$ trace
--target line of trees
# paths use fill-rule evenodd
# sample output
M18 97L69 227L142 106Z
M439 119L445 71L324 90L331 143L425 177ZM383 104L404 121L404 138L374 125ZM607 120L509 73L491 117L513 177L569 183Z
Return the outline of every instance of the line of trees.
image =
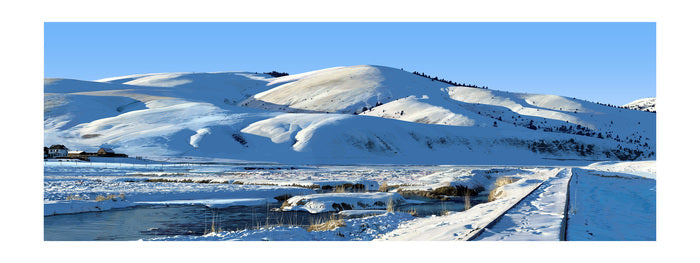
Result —
M288 76L289 74L285 72L282 72L272 71L270 72L264 72L264 74L267 74L272 76L273 77L277 77Z
M634 108L627 106L620 106L609 104L605 104L597 102L594 102L597 104L610 107L617 108L627 109L634 110L644 111L647 112L656 113L656 111L648 110L650 109L645 109L643 110Z
M446 80L442 78L433 77L424 73L420 73L414 70L413 74L430 79L433 81L437 81L449 84L455 86L459 86L475 88L488 89L488 87L486 86L479 86L471 84L459 83L454 82L449 80Z

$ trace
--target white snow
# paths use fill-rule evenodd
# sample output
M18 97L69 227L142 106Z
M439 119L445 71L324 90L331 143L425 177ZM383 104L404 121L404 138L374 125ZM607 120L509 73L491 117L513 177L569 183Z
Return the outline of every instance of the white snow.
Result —
M115 208L129 207L141 204L197 204L215 207L237 205L256 205L279 202L274 197L289 195L305 195L316 193L311 189L287 186L267 185L249 185L233 184L234 179L217 172L207 172L208 166L193 166L170 164L166 166L159 164L100 163L84 162L80 163L68 162L54 162L46 164L44 174L44 215L52 215L93 211L103 211ZM119 198L98 202L94 201L97 196L122 195L124 199ZM167 180L163 181L146 182L146 179ZM211 183L196 183L206 179ZM66 200L70 198L83 200Z
M379 237L379 240L441 240L445 241L468 240L472 238L480 232L485 227L498 218L530 193L546 180L556 175L561 169L542 170L541 172L528 177L525 177L513 183L503 186L504 192L506 193L504 197L491 202L479 204L465 211L453 213L445 216L436 216L418 219L406 222L393 231Z
M45 215L101 211L138 205L202 205L214 208L244 205L263 205L277 202L274 197L289 194L293 196L283 210L306 211L314 213L342 210L339 215L370 218L346 219L348 226L337 230L307 233L304 228L284 226L212 234L204 237L184 236L155 239L160 240L291 240L550 240L559 240L564 220L564 208L567 195L566 188L572 168L455 167L360 167L356 166L312 168L245 170L240 166L220 165L134 164L75 162L47 162L45 169ZM570 202L567 240L655 240L655 180L639 177L629 173L654 168L654 162L621 162L612 164L599 164L573 169L576 179L569 194ZM295 187L290 185L338 185L346 183L361 183L374 190L378 181L392 181L407 189L433 189L437 186L454 185L483 186L489 191L495 179L505 176L516 178L516 182L500 187L504 195L495 201L478 204L463 212L452 212L444 216L416 218L399 213L371 216L385 213L386 206L373 203L393 199L396 204L414 202L403 198L397 192L341 193L315 193L312 189ZM93 200L96 195L117 195L121 193L126 197L98 202ZM176 181L205 179L214 183L177 183ZM628 173L594 170L589 167L608 167ZM147 182L146 179L164 179L164 182ZM84 200L65 200L70 195ZM246 184L230 184L240 180L246 180ZM345 178L351 180L327 180L333 178Z
M361 65L326 69L279 78L248 72L190 73L153 73L103 79L95 82L64 79L45 79L45 144L65 144L72 150L92 150L106 145L119 152L134 156L217 158L263 162L322 164L561 164L563 159L575 164L597 160L617 160L615 152L622 148L641 151L638 160L655 159L655 114L614 108L560 96L516 93L465 87L454 87L397 69L379 66ZM556 147L555 142L572 140L580 144L592 145L590 154L583 154L571 147ZM555 151L534 151L533 146L539 139L552 146ZM577 125L588 128L589 136L570 134L579 132ZM564 126L574 128L566 133L555 132ZM533 124L538 130L526 129ZM596 138L599 132L603 139Z
M366 216L385 209L387 201L410 202L399 195L399 190L431 190L446 186L492 189L496 179L508 175L518 181L498 188L500 199L442 216L415 219L401 212L347 220L348 226L335 231L308 233L300 227L279 227L223 233L202 237L175 237L170 240L442 240L558 240L562 227L569 170L573 171L567 232L567 240L655 240L656 117L653 113L605 106L564 96L520 93L452 86L389 67L364 65L325 69L277 78L252 72L182 73L150 73L88 81L64 79L44 79L44 144L64 144L72 151L95 151L103 146L133 158L91 158L91 162L46 160L44 164L44 215L98 211L141 205L202 205L214 208L279 202L274 197L293 195L284 209L316 213L340 210L347 216ZM399 187L388 193L320 193L312 188L362 183L366 191L376 191L383 182ZM655 110L654 98L632 102L626 106ZM361 166L370 164L473 165L466 166ZM126 198L96 202L94 197L123 194ZM191 162L240 164L234 165L196 165ZM304 166L321 164L353 166ZM243 167L256 164L251 170Z
M656 241L656 180L636 176L628 174L587 170L583 169L573 169L573 176L569 193L570 203L568 214L567 240L583 241L587 240L598 241Z
M455 113L443 107L435 106L419 100L427 100L427 96L422 99L418 99L412 95L409 97L397 100L375 107L370 110L360 113L363 115L395 119L412 122L416 122L430 124L438 124L458 126L474 126L476 123L474 119L480 119L484 117L476 117L469 114L471 118L460 113Z
M639 110L644 111L650 111L655 112L656 110L656 98L642 98L644 99L639 99L631 102L627 104L623 105L623 107L627 107L631 109Z
M333 193L317 194L298 196L294 196L287 200L288 206L281 207L285 211L295 211L304 210L310 213L318 213L331 211L350 210L356 210L369 209L369 210L386 208L391 201L395 206L400 204L405 201L402 196L396 193L376 192L374 193Z
M282 226L266 227L258 229L235 231L224 231L202 236L178 236L150 239L150 241L369 241L384 233L392 230L402 222L415 218L408 213L386 213L365 218L351 219L345 219L346 226L337 228L333 230L321 231L314 231L310 232L303 228L298 226Z
M204 128L197 130L195 135L192 135L190 138L190 145L191 145L196 148L200 147L199 146L199 142L203 139L204 136L211 134L211 130L207 128Z
M633 162L599 162L591 164L583 168L587 169L600 171L613 172L624 174L629 174L633 175L647 178L656 179L656 161L637 161Z
M508 211L492 226L486 229L477 237L472 240L479 241L560 241L562 237L567 198L567 186L571 177L571 169L564 169L555 176L547 180L532 193L525 198L517 205Z

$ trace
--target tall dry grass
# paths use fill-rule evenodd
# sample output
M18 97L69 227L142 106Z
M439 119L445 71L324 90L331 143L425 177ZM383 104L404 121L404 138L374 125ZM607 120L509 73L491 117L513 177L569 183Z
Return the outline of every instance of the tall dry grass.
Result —
M464 209L465 211L470 209L471 208L471 204L469 195L465 195L464 197L465 201L465 209Z
M489 191L488 202L490 202L496 200L505 196L505 193L501 187L503 186L514 182L517 181L516 178L505 176L506 177L501 177L496 180L495 185L492 191L490 193Z
M389 213L393 213L395 210L393 199L394 198L389 198L387 201L386 212Z
M337 216L332 214L327 218L318 218L311 222L310 226L307 229L308 232L317 231L324 231L333 230L337 228L346 226L344 219L339 215Z
M113 201L117 201L117 198L121 198L122 201L125 200L125 194L123 193L121 193L118 195L111 194L106 196L98 195L99 196L95 197L95 201L99 202L111 200Z
M335 187L334 186L332 193L346 193L347 191L345 186L343 185L339 185Z
M381 192L388 192L389 189L388 182L384 181L379 187L378 191Z

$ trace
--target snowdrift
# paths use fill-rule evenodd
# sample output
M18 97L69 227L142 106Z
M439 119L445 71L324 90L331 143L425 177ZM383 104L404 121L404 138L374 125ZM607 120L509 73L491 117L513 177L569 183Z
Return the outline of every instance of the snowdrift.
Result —
M385 209L390 205L398 205L406 200L400 194L396 193L375 192L373 193L336 193L316 194L290 197L283 205L281 210L288 211L304 210L310 213L317 213L333 211L352 210L368 210Z

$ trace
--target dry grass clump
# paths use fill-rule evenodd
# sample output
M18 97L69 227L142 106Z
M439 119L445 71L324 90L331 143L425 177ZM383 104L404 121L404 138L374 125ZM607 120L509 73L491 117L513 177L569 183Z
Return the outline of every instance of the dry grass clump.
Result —
M341 217L337 217L333 215L331 215L328 219L324 221L324 219L322 218L317 219L315 223L314 221L307 229L308 232L317 231L324 231L333 230L339 227L343 227L347 225L346 224L345 222Z
M280 202L286 202L289 198L294 197L290 194L285 194L278 196L274 197L274 199L278 200Z
M465 206L464 204L465 210L465 211L470 209L471 207L470 197L467 195L464 196L465 202Z
M332 193L346 193L346 187L343 185L339 185L335 187L334 187L332 191Z
M118 195L111 194L106 196L98 195L99 196L95 197L95 201L100 202L109 200L116 201L117 201L117 198L121 198L123 201L125 198L125 194L123 193L121 193Z
M443 216L449 215L450 211L448 209L445 203L443 201L442 203L442 210L440 211L440 215Z
M512 183L516 181L516 179L512 177L508 176L504 176L506 177L501 177L496 180L495 186L498 187Z
M299 200L295 203L290 203L288 198L287 200L285 200L280 208L280 209L284 209L285 207L298 206L302 206L306 204L307 200Z
M415 217L416 215L417 217L417 210L414 208L411 209L406 211L404 211L402 212L410 214Z
M393 213L394 211L394 203L392 198L389 198L387 202L386 209L387 213Z
M503 186L514 182L517 181L516 178L510 177L501 177L496 180L494 189L490 192L488 198L488 202L490 202L496 200L505 196L505 193L501 187Z
M179 179L157 178L149 178L144 181L144 182L155 183L190 183L211 184L227 184L230 182L226 181L217 181L209 179L195 180L189 178L183 179Z
M66 196L66 200L70 201L73 200L83 200L83 198L81 196L77 195L68 195L70 196Z
M495 200L499 198L504 196L504 192L499 188L494 188L489 194L487 201L490 202Z
M385 180L379 187L378 191L381 192L388 192L389 188L388 184Z

